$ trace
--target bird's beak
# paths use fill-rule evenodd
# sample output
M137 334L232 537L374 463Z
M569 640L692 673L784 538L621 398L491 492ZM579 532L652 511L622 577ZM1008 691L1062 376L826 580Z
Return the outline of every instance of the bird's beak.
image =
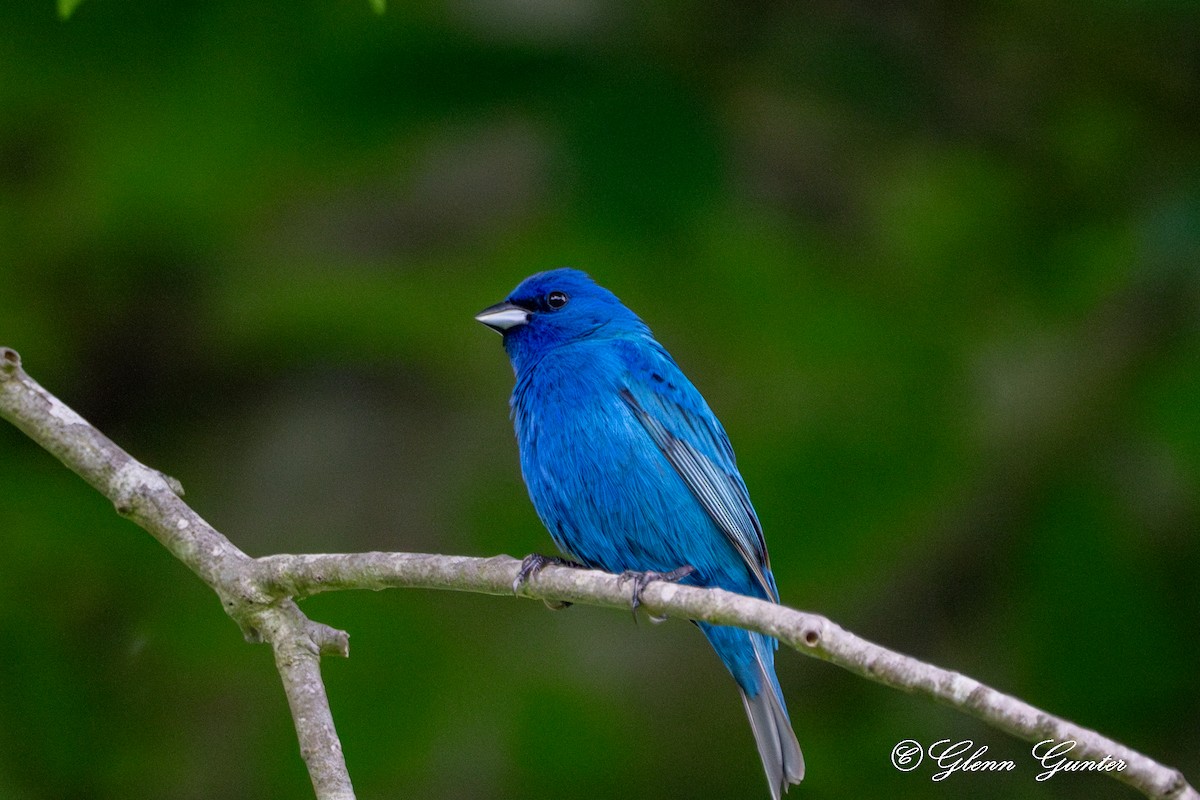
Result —
M511 328L529 323L531 313L526 309L509 302L502 302L484 309L475 316L476 320L501 334Z

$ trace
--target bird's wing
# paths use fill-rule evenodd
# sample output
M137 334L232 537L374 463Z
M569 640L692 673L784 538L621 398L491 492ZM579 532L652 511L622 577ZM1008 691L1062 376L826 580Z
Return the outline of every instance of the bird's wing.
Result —
M736 466L733 451L723 428L702 397L666 352L655 341L652 347L630 345L622 355L630 378L619 392L623 400L676 471L713 522L740 554L767 596L778 601L777 592L769 575L769 562L762 530Z

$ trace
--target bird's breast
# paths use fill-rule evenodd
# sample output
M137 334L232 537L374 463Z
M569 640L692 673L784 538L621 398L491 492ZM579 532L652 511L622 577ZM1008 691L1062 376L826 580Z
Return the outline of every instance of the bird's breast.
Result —
M557 367L518 382L513 404L522 471L535 508L559 547L589 565L616 572L628 569L666 571L697 560L683 532L699 533L712 540L715 529L685 485L621 398L621 376L602 372Z

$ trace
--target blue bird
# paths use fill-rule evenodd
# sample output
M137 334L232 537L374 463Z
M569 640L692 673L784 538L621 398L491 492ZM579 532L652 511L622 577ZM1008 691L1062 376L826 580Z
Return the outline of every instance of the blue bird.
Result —
M511 405L523 476L533 505L559 549L583 565L613 573L641 573L634 601L648 579L675 579L695 586L712 586L775 602L779 600L762 532L725 431L704 400L642 320L582 271L558 268L528 277L503 302L481 311L475 319L501 333L516 376ZM804 777L804 764L773 666L777 641L761 634L701 622L697 624L737 682L774 799ZM548 559L532 555L523 565L523 577L544 565Z

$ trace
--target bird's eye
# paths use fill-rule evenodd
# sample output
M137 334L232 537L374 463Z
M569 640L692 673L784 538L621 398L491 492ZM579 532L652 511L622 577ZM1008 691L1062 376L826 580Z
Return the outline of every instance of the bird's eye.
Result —
M551 291L547 296L547 303L550 308L556 310L561 308L567 304L569 297L565 292L559 291Z

